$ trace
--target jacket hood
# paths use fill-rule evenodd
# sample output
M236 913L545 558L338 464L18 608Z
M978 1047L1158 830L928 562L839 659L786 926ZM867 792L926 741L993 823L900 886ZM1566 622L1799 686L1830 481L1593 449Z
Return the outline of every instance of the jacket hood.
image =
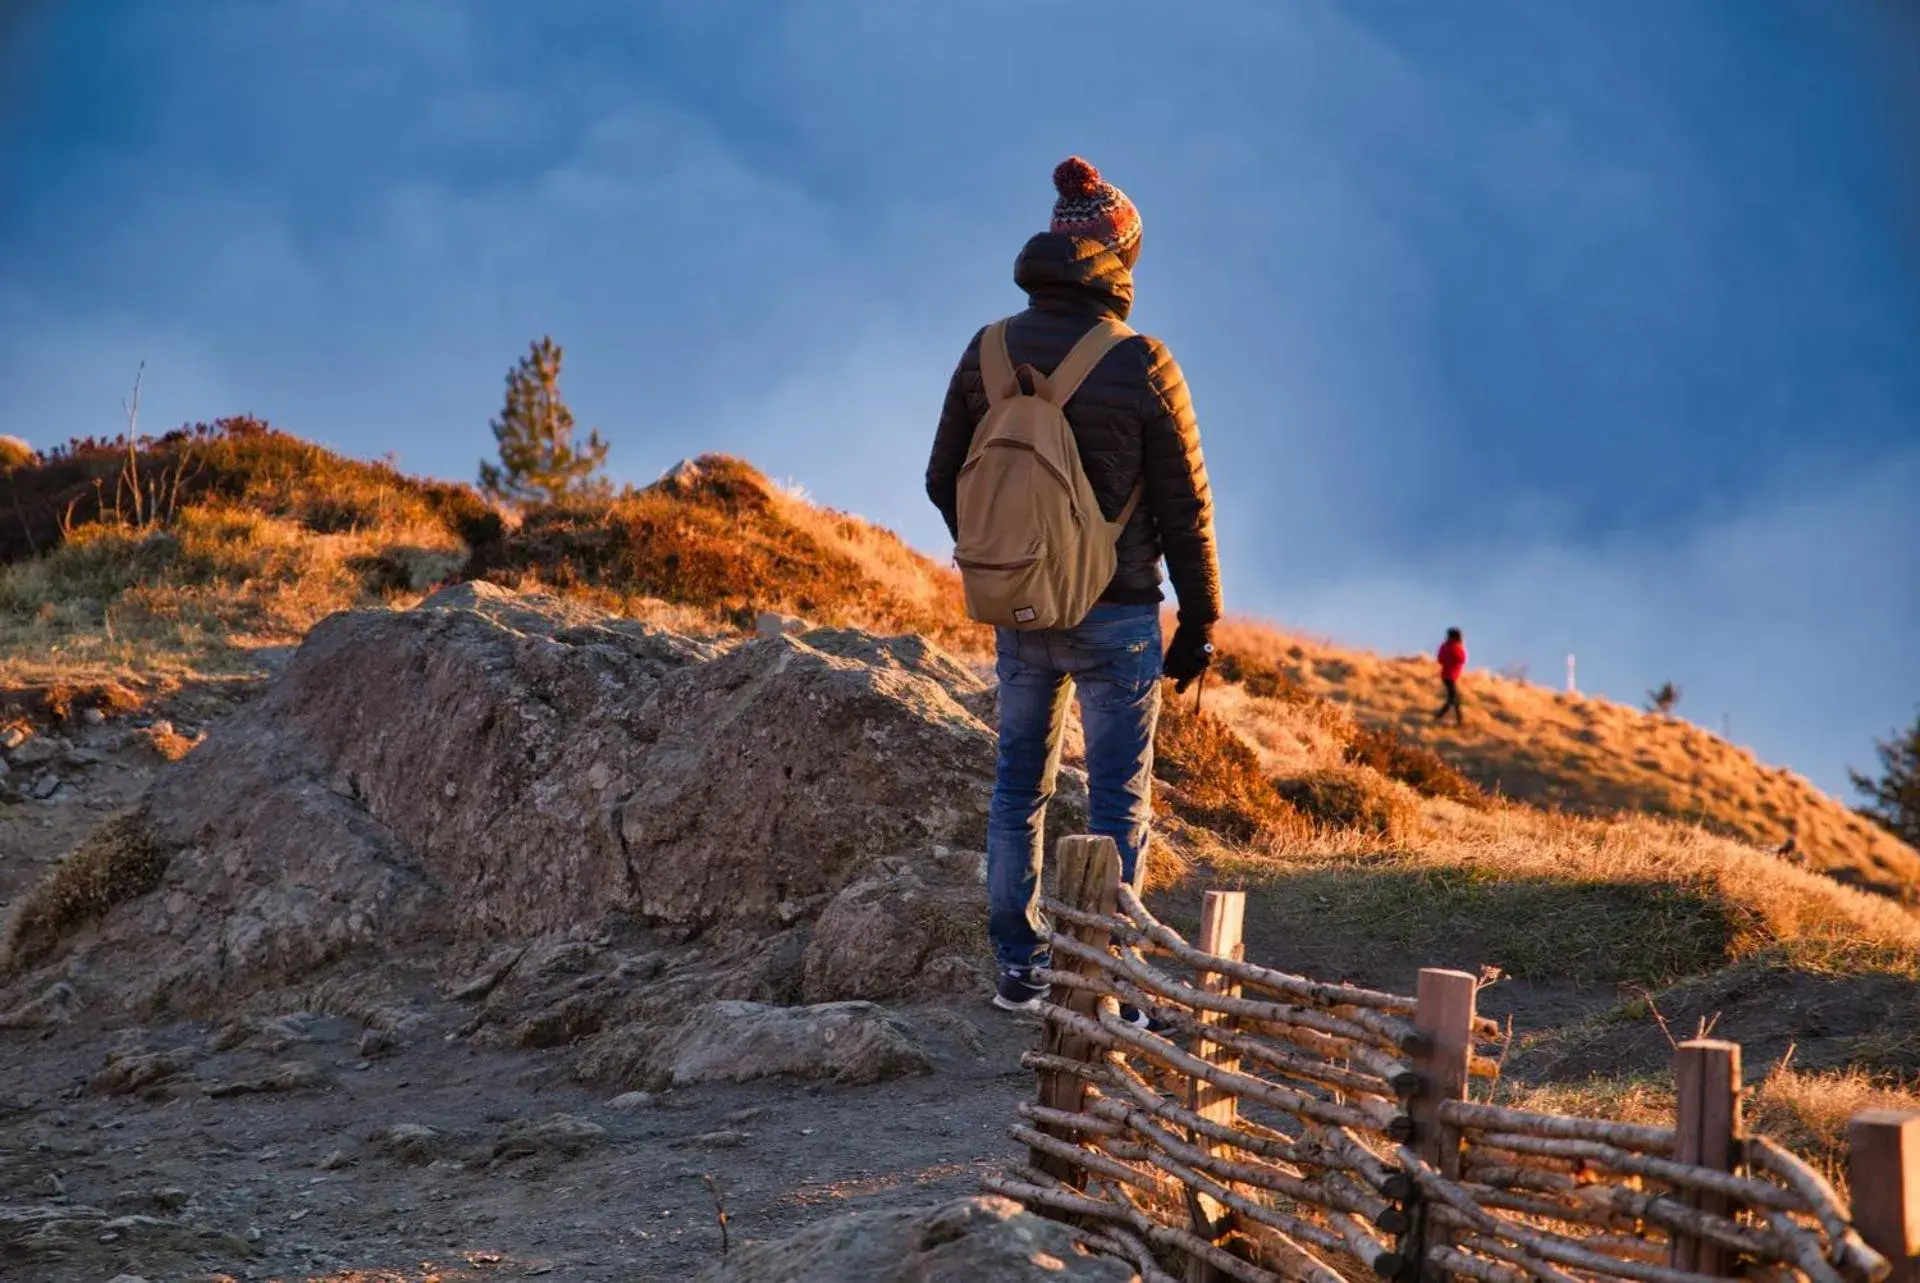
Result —
M1035 307L1104 312L1124 321L1130 313L1134 292L1131 272L1118 255L1101 242L1049 232L1033 236L1024 246L1015 262L1014 279Z

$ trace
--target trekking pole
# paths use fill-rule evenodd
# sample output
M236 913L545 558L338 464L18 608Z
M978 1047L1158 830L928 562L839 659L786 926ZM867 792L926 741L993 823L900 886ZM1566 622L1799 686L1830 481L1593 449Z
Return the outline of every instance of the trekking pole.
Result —
M1207 658L1207 666L1202 668L1198 679L1194 712L1196 716L1201 712L1201 702L1203 698L1212 655L1214 651L1213 645L1209 642L1204 645L1203 649Z

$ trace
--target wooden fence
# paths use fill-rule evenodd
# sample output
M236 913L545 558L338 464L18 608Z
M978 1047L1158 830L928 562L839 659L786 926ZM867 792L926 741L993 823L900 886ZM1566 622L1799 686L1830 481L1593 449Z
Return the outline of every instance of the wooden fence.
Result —
M1475 1013L1476 976L1425 969L1412 997L1310 980L1246 962L1241 944L1243 892L1207 892L1197 945L1158 922L1121 878L1110 839L1068 838L1060 845L1058 899L1051 899L1054 1003L1045 1008L1043 1047L1024 1056L1040 1087L1012 1130L1030 1158L985 1186L1068 1223L1092 1250L1129 1260L1147 1283L1172 1283L1171 1260L1189 1283L1469 1278L1490 1283L1611 1279L1680 1283L1730 1277L1845 1283L1920 1283L1920 1116L1876 1112L1853 1119L1849 1208L1818 1172L1771 1140L1742 1131L1739 1045L1701 1039L1676 1049L1677 1126L1669 1128L1523 1111L1470 1100L1470 1081L1498 1075L1488 1051L1498 1029ZM1121 1003L1147 1012L1167 1027L1156 1035L1119 1019Z

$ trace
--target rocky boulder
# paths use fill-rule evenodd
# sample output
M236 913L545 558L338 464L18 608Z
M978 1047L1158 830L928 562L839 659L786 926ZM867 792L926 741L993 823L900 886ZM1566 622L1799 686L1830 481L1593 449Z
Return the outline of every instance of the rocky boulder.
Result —
M859 879L836 894L814 924L804 958L802 992L806 1002L819 1003L854 998L884 1000L925 994L984 991L992 977L984 914L984 854L940 848L929 854L880 859Z
M678 1021L665 1026L628 1025L601 1038L581 1058L575 1071L583 1079L646 1089L722 1081L742 1082L772 1076L830 1079L851 1085L929 1072L934 1066L905 1021L871 1002L845 1002L789 1007L734 1000L696 1005Z
M146 1004L201 1009L226 990L300 974L352 952L576 930L608 919L765 934L791 926L797 906L828 904L888 852L982 846L993 765L992 734L955 696L980 693L980 679L924 642L831 631L718 643L473 582L432 596L414 610L339 613L316 626L267 693L235 714L155 784L146 821L168 864L160 887L112 910L90 938L122 956L141 955Z
M1089 1255L1062 1224L1038 1218L1013 1201L993 1196L975 1196L930 1209L856 1211L816 1225L780 1240L744 1246L698 1277L701 1283L935 1283L1137 1283L1139 1276L1133 1268L1117 1260Z

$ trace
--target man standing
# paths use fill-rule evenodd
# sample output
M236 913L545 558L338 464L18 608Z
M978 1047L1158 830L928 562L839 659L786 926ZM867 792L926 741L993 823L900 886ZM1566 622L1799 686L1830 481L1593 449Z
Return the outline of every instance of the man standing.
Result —
M1463 712L1459 696L1458 683L1467 663L1467 654L1461 629L1449 628L1445 638L1436 655L1444 690L1444 702L1433 718L1436 723L1441 722L1449 711L1453 712L1456 726L1463 725Z
M1033 971L1049 964L1039 899L1045 809L1054 789L1070 683L1077 691L1085 734L1091 832L1116 840L1124 877L1138 885L1149 826L1153 739L1163 673L1184 690L1211 662L1210 632L1222 609L1210 490L1191 402L1179 367L1163 343L1126 330L1142 223L1131 201L1077 156L1054 170L1057 198L1049 231L1030 238L1016 260L1013 279L1029 298L1027 309L973 337L950 381L927 472L927 492L957 539L960 535L960 477L982 419L1009 394L1038 395L1047 375L1062 374L1064 414L1104 524L1093 528L1117 531L1114 573L1089 613L1068 627L998 627L999 754L988 828L989 932L1001 974L993 1003L1006 1010L1035 1010L1048 992ZM1162 659L1160 563L1164 556L1179 604L1178 627ZM1061 366L1083 338L1102 328L1115 333L1091 367L1067 376ZM1008 388L987 388L981 342L990 332L995 346L989 368L1016 372Z

